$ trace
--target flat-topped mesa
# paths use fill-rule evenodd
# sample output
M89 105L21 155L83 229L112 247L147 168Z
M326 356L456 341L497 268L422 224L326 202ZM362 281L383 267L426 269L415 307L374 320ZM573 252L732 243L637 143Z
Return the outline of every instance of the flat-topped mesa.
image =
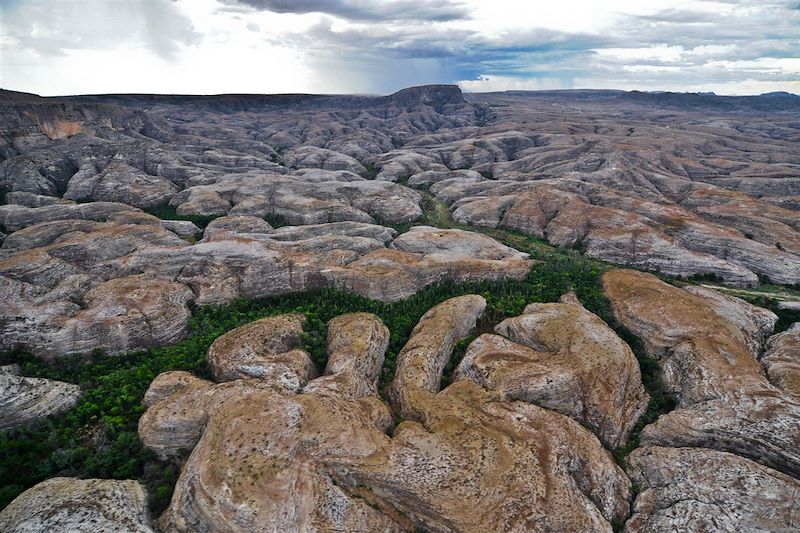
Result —
M416 107L422 105L433 107L438 113L446 113L461 108L467 104L460 89L457 85L434 84L406 88L394 93L388 97L395 103L403 107L410 108Z

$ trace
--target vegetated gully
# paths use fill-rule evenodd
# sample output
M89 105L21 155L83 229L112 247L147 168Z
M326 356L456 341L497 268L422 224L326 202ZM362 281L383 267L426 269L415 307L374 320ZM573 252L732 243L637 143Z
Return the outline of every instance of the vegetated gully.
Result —
M506 229L468 226L454 222L447 207L427 191L417 189L422 197L423 216L412 224L388 224L402 233L415 224L480 232L528 254L536 261L526 279L489 282L447 282L427 287L408 299L387 304L333 289L322 289L256 300L239 300L228 306L193 307L189 338L178 344L117 356L96 353L48 364L19 351L2 355L3 363L20 363L23 375L48 378L81 384L85 395L74 409L39 426L16 429L0 436L0 508L24 490L45 479L61 475L88 477L140 479L149 489L151 512L158 513L168 505L181 464L160 461L140 444L137 434L137 422L143 411L142 398L153 377L168 370L186 370L207 378L205 352L216 337L242 324L268 316L290 312L302 312L307 318L303 345L321 369L326 361L325 345L327 321L340 314L361 311L377 314L392 332L381 377L382 391L394 377L395 359L420 317L431 307L451 297L471 293L480 294L487 299L487 309L471 336L458 344L441 380L447 385L468 344L479 334L488 332L504 318L519 315L529 302L555 302L563 293L574 291L585 307L609 323L632 348L640 364L643 383L651 398L647 411L641 416L626 445L611 451L624 467L624 457L638 446L641 429L676 406L660 381L658 362L642 353L639 339L615 323L599 277L612 266L586 257L575 250L557 249L536 238Z

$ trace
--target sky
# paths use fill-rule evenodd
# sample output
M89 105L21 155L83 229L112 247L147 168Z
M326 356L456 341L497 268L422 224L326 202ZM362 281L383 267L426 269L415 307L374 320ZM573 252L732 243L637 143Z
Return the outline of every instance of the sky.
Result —
M404 87L432 83L456 83L465 91L603 88L749 94L777 91L800 93L800 0L439 0L0 0L0 87L46 95L117 93L217 94L222 93L354 93L387 94Z

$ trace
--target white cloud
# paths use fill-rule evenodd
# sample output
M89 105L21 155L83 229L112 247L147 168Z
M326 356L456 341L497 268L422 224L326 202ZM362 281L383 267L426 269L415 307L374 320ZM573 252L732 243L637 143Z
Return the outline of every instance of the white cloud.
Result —
M0 36L0 86L45 94L131 92L215 93L222 92L389 92L407 85L438 82L458 83L464 90L545 89L598 87L680 90L718 90L729 93L768 90L796 90L800 72L800 9L790 1L626 0L573 0L520 2L516 0L461 0L446 2L339 0L331 3L315 0L77 0L0 2L4 30Z

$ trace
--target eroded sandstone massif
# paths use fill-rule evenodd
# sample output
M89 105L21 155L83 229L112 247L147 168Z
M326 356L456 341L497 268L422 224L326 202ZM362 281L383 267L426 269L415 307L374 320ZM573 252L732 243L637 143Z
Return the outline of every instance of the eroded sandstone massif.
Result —
M497 282L430 299L401 331L361 308L319 321L318 309L267 310L216 333L192 357L205 358L203 367L169 366L149 375L138 396L131 432L152 455L180 472L167 508L151 518L144 487L136 481L52 477L24 491L0 513L2 531L477 531L796 531L800 525L800 325L779 328L776 313L710 287L682 282L703 280L741 295L764 296L744 289L766 283L785 285L785 311L796 305L791 287L800 284L800 98L788 96L777 107L764 98L691 100L611 91L471 94L444 85L409 88L389 96L225 95L212 97L117 95L50 98L0 90L0 354L21 354L51 369L101 351L113 359L142 349L175 345L209 325L189 326L195 311L329 288L402 305L417 293L445 282ZM88 391L56 379L27 377L14 365L0 368L0 433L39 424L73 408ZM103 431L91 433L96 416L76 433L80 446L105 446ZM574 271L547 276L567 261L582 262ZM315 353L312 328L328 328Z

